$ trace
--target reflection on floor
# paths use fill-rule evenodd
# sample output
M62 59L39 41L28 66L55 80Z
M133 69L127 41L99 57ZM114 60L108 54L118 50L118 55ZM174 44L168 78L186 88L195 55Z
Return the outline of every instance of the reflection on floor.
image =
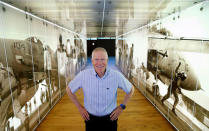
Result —
M172 126L169 123L153 106L136 88L135 92L128 104L126 110L120 115L118 123L118 131L126 131L157 130L174 130ZM68 94L65 94L58 104L53 108L45 119L40 125L37 129L37 131L55 131L59 130L74 131L84 131L85 127L84 122L77 109L75 105L69 99L67 95ZM118 90L118 103L121 103L123 101L125 93L121 90ZM79 90L76 94L76 95L83 105L83 94L82 90ZM110 67L114 69L118 69L118 68L114 66L114 57L109 58L109 67ZM92 65L90 63L90 59L89 59L87 68L92 68Z

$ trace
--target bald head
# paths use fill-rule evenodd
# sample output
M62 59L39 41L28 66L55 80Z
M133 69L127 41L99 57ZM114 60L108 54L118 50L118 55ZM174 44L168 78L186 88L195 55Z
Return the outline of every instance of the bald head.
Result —
M94 57L96 52L104 52L106 57L106 59L108 59L108 55L106 49L105 49L101 47L99 47L95 48L92 52L92 60Z

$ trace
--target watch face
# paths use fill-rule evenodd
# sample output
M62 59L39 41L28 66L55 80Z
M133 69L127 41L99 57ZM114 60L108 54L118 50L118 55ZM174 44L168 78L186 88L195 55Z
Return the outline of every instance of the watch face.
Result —
M126 106L122 104L120 104L121 108L124 109L126 108Z

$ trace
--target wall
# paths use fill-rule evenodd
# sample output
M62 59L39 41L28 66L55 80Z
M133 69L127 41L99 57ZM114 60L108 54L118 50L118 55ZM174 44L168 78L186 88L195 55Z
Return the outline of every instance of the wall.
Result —
M195 5L180 12L178 12L167 17L150 23L138 29L117 38L116 42L117 46L116 53L116 62L123 72L129 79L164 116L169 121L179 130L209 130L209 103L208 105L209 97L208 82L209 74L208 70L209 64L209 2L205 1ZM134 45L132 50L132 44Z
M48 22L35 16L32 16L21 11L2 4L0 6L0 114L1 112L0 121L0 130L34 130L47 114L64 94L66 85L75 75L79 71L85 66L87 57L86 56L86 50L85 21L83 22L81 28L79 26L81 35Z

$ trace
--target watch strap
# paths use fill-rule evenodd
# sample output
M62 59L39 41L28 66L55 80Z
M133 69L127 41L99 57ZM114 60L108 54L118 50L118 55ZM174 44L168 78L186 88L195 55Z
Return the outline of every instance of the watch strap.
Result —
M124 110L126 107L124 104L120 104L120 107Z

